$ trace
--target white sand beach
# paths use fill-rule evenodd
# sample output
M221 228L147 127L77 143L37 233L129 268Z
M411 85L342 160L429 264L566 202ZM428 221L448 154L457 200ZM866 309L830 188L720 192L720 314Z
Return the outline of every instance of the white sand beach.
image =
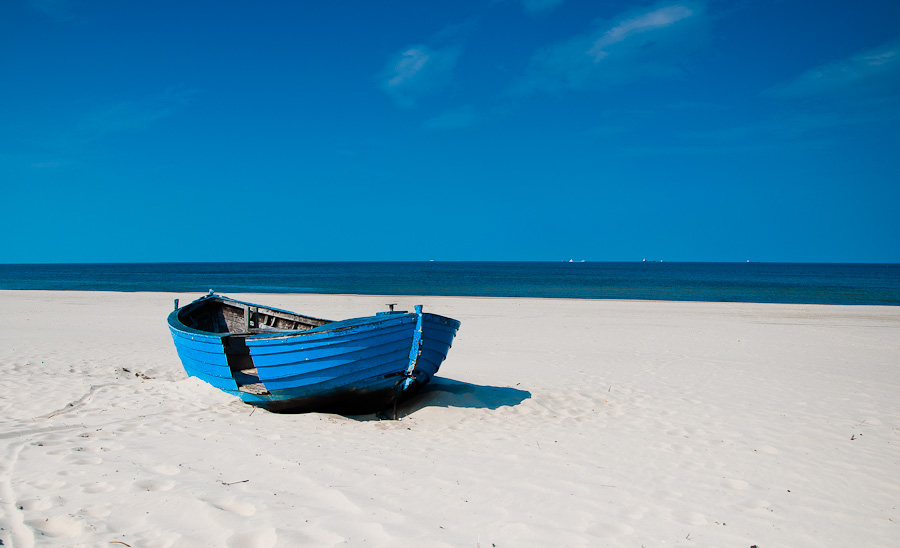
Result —
M373 314L390 301L455 318L463 322L450 354L430 388L402 408L399 422L324 414L284 415L254 409L183 373L165 321L176 297L186 303L200 295L157 293L0 291L0 538L3 546L180 547L365 546L388 547L780 547L897 546L900 528L900 307L332 295L228 295L322 318L337 319Z

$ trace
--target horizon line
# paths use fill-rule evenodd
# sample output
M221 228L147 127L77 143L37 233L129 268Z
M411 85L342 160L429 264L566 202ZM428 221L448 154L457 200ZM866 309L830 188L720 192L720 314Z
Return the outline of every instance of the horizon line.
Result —
M900 261L892 262L870 261L786 261L742 260L738 261L718 260L645 260L577 260L522 259L492 260L480 259L440 260L434 259L420 260L378 260L374 259L362 260L347 260L252 260L230 261L225 260L187 261L112 261L90 262L0 262L0 267L7 266L79 266L132 265L222 264L325 264L350 263L509 263L616 264L637 263L660 264L670 263L681 264L793 264L816 265L900 265Z

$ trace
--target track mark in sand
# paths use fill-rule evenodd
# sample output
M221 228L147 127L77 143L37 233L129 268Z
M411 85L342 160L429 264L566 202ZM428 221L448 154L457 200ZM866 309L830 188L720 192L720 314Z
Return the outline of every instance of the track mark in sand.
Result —
M222 498L218 499L209 499L207 502L218 509L238 515L247 517L255 514L257 510L255 505L232 498Z
M9 439L27 435L32 436L36 434L51 433L81 429L84 428L80 425L71 425L67 426L43 427L34 428L30 427L0 433L0 439ZM57 445L66 442L58 441L49 437L45 440L37 440L32 445Z
M26 524L22 510L14 502L16 497L12 488L12 472L25 443L19 443L11 446L7 458L0 461L0 516L3 516L6 527L12 545L21 548L32 548L34 544L34 537L32 532Z
M35 420L47 420L53 417L70 413L79 409L89 403L97 392L108 386L112 386L117 383L102 383L104 384L93 385L89 388L88 392L81 397L71 402L64 407L42 416L36 417Z
M263 530L241 532L233 534L227 541L227 545L231 548L270 548L276 545L277 539L277 534L274 528L261 529Z
M175 485L174 481L162 479L151 479L149 480L140 480L135 482L134 485L140 489L146 491L167 491L172 489Z

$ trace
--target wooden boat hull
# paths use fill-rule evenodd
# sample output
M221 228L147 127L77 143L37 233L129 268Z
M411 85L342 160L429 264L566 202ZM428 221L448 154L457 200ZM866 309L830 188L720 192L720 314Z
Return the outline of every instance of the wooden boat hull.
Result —
M460 324L457 320L423 312L419 305L413 313L387 312L368 317L335 322L302 316L294 313L229 299L211 294L170 313L168 322L178 354L188 375L197 377L249 404L275 411L325 411L358 414L380 411L413 394L434 376L445 358Z

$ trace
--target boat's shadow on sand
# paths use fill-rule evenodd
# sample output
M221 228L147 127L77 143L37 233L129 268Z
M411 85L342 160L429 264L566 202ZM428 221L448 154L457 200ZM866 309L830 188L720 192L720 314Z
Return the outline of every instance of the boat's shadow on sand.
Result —
M408 400L402 402L398 408L398 415L402 417L413 413L427 407L446 407L488 409L495 410L504 406L515 406L530 398L532 393L517 388L479 385L440 377L436 377L417 394Z
M396 409L396 418L402 418L425 408L431 407L485 409L495 410L501 407L518 405L531 397L531 393L517 388L479 385L441 377L436 377L415 395L400 403ZM348 418L360 421L395 419L393 409L386 409L378 413L362 415L340 413Z

